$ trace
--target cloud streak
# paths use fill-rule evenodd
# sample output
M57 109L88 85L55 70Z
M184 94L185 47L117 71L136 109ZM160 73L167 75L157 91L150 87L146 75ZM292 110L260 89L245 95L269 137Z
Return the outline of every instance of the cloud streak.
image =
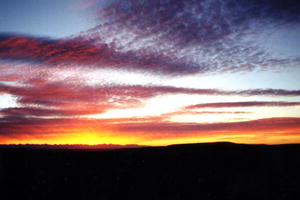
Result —
M272 101L249 101L247 102L227 102L209 103L197 104L185 107L185 109L189 109L208 108L223 108L242 107L266 107L273 106L277 107L296 106L300 106L300 102L288 102L278 101L280 102Z
M233 122L225 123L227 122L217 123L208 123L204 124L190 123L165 122L151 123L132 123L120 125L118 130L130 132L143 132L141 133L149 132L156 133L167 132L179 134L183 134L186 132L197 132L201 131L204 135L206 131L233 131L232 133L233 135L235 130L241 133L245 132L266 131L272 131L277 130L288 129L292 130L296 128L297 130L300 129L299 121L300 123L300 118L268 118L266 119L262 119L249 121L237 122Z
M144 122L140 121L121 121L116 124L109 120L95 119L41 119L33 118L27 120L11 122L0 121L0 140L4 138L19 142L29 140L41 138L45 140L53 139L53 137L62 138L67 137L71 134L75 137L89 135L87 132L92 132L96 136L108 136L112 138L119 137L135 138L136 141L147 141L149 145L151 142L158 143L162 140L166 143L170 140L177 139L179 141L184 138L216 138L214 139L237 135L241 137L250 135L258 140L265 137L270 138L269 143L273 137L278 144L283 139L293 138L291 139L299 138L300 122L300 118L271 118L248 121L238 122L206 123L185 123L157 121L148 121ZM81 132L86 132L85 135Z
M144 100L165 95L175 94L222 96L238 95L239 96L271 96L294 97L300 96L300 91L296 90L257 89L253 90L248 90L230 91L214 89L203 89L183 88L168 86L152 86L130 85L101 85L90 86L79 84L73 84L62 82L56 82L42 81L36 80L31 80L23 85L14 85L0 84L0 93L13 95L20 107L16 108L9 108L0 110L1 115L38 116L73 116L82 115L99 114L111 109L132 108L142 107ZM252 102L240 102L208 103L188 106L186 109L205 108L237 107L272 106L278 107L287 106L297 106L300 102L274 102L254 101Z

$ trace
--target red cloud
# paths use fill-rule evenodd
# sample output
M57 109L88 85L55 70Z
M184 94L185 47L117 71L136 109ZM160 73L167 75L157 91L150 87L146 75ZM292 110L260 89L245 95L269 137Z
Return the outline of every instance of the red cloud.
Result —
M230 135L230 132L235 135L237 130L241 134L246 133L258 131L267 132L269 131L274 132L272 131L296 130L294 129L300 130L300 118L268 118L266 119L262 119L250 121L237 122L209 123L201 123L203 124L195 123L190 123L168 122L140 123L134 123L122 124L117 127L117 130L127 132L135 132L146 133L148 132L153 134L158 133L158 134L165 133L169 133L178 135L183 135L187 132L196 132L201 135L210 134L215 130L217 135L219 131L223 131ZM298 134L300 132L295 132Z
M57 64L80 63L91 64L104 62L108 62L113 52L108 49L107 45L103 44L93 45L92 41L88 41L80 38L69 40L45 40L37 38L24 37L18 36L12 36L0 40L0 58L9 59L21 59L31 61L42 62L45 64Z
M38 80L30 80L26 85L16 86L0 84L0 93L5 93L13 95L17 98L17 102L24 107L22 108L8 109L2 111L2 114L9 115L26 115L45 116L64 115L69 116L73 114L76 115L83 115L100 113L113 108L121 108L138 107L142 105L142 100L160 95L169 94L184 94L207 95L236 95L236 94L249 96L250 95L273 95L292 96L299 95L299 91L279 90L256 90L234 91L225 91L213 89L198 89L182 88L167 86L147 86L133 85L129 86L119 85L93 86L85 86L78 84L69 84L62 82L49 82L37 79ZM205 108L209 107L213 108L224 107L238 107L261 106L295 106L299 105L299 102L226 102L224 103L211 103L194 105L186 107L186 109L199 108ZM49 108L44 108L46 106Z
M299 106L300 104L300 102L292 102L274 101L250 101L246 102L227 102L209 103L197 104L195 105L187 106L186 109L208 108L214 108L241 107L251 107L270 106L274 106L278 107L287 106Z
M62 141L66 135L76 133L82 136L91 131L95 134L100 136L109 133L109 137L114 138L114 137L131 138L142 143L145 142L151 145L151 141L162 140L164 144L168 143L168 140L176 138L179 143L181 139L187 138L193 138L210 137L219 138L237 135L242 138L245 135L253 135L257 139L256 143L261 143L261 139L265 137L276 138L278 144L281 139L294 138L294 142L300 142L300 118L274 118L240 122L203 124L193 123L160 122L156 121L138 122L139 119L135 122L128 119L105 120L99 119L41 119L33 118L31 119L25 119L18 121L15 120L10 122L6 120L0 120L0 143L9 143L9 141L17 141L24 143L29 138L42 138L46 142L54 136Z
M11 60L22 60L30 62L36 62L45 65L58 65L62 67L82 65L86 67L94 66L104 68L129 68L140 69L154 72L173 73L182 66L187 65L187 64L181 62L177 63L172 61L171 57L160 54L144 54L143 50L134 52L130 51L126 52L120 52L104 43L98 43L96 44L94 40L86 39L83 37L79 37L71 39L59 40L47 40L39 38L35 38L18 36L0 37L0 58ZM188 73L195 72L182 68L183 72Z

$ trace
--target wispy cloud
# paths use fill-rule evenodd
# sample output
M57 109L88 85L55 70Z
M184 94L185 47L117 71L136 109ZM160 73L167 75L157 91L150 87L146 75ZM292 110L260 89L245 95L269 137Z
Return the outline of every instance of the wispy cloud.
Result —
M242 134L245 131L249 132L253 131L264 131L279 130L288 129L292 130L296 128L300 130L300 124L299 126L300 118L269 118L267 119L263 119L248 121L238 122L206 123L185 123L169 122L139 123L135 123L121 124L118 128L118 130L126 131L131 132L139 132L143 133L148 132L156 133L167 132L177 134L184 134L184 132L197 132L201 131L203 135L204 134L211 134L211 132L207 133L205 131L218 131L216 130L225 131L233 131L232 134L235 134L234 131L238 131Z
M131 1L111 3L109 7L99 11L99 21L104 14L106 22L77 36L60 40L56 40L14 35L1 35L0 40L0 58L8 60L22 60L39 63L45 65L58 65L62 67L78 66L121 69L127 68L157 73L162 73L171 75L178 74L187 74L213 72L232 72L259 69L268 69L299 65L299 57L274 57L258 44L262 41L256 41L257 36L267 30L271 31L275 28L283 28L299 23L300 4L293 0L290 4L278 0L271 3L265 0L259 2L253 1L194 1L195 0L183 2L178 0L166 1L148 1L135 2Z
M300 102L286 102L278 101L280 102L272 101L250 101L247 102L224 102L210 103L206 103L191 105L186 107L186 109L190 109L207 108L222 108L241 107L259 107L266 106L264 107L273 106L277 107L292 106L300 106Z
M296 96L300 96L300 91L267 89L228 91L213 89L196 89L165 86L117 85L89 86L79 84L70 84L62 82L48 82L42 83L33 81L31 84L16 86L0 84L0 93L10 94L17 98L17 102L21 108L5 109L0 112L5 115L20 114L47 116L64 115L68 116L75 115L99 114L110 109L139 107L143 106L143 101L150 98L170 94L208 95L226 96L231 95L254 96L281 96L285 97ZM187 109L198 108L238 107L269 106L297 106L300 102L270 102L258 101L256 102L240 102L208 103L188 106Z

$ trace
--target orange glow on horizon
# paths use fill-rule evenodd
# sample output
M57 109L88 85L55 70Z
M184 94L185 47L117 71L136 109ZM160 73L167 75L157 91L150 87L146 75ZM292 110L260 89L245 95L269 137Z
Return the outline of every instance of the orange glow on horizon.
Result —
M97 120L84 120L60 121L54 124L50 123L46 123L37 125L25 125L21 128L26 131L17 131L0 136L0 144L84 144L88 145L105 144L115 144L119 145L134 144L139 145L162 146L173 144L215 142L224 141L237 143L256 144L277 144L300 143L300 118L270 118L268 119L263 119L247 121L224 123L182 123L166 122L118 123L107 123Z
M37 135L21 135L21 134L13 136L0 136L0 144L47 144L51 145L62 144L70 145L75 144L91 145L104 144L120 144L118 145L134 144L131 142L135 142L135 140L131 140L127 137L117 136L111 136L107 132L103 134L89 131L90 132L84 131L86 132L71 133L59 134Z
M111 132L100 133L94 132L85 132L58 134L38 135L20 135L20 134L13 136L0 136L0 144L46 144L53 145L57 144L64 145L81 144L86 145L109 144L123 145L132 144L154 146L164 146L174 144L200 143L219 142L228 142L250 144L279 144L300 143L300 135L295 133L300 132L300 129L291 131L283 132L278 132L278 134L271 133L269 134L263 131L255 131L249 132L245 131L241 132L237 131L210 131L205 134L201 133L193 132L180 136L169 135L165 133L161 133L163 137L158 134L153 134L145 136L145 133L135 133L137 134L127 133L118 134Z

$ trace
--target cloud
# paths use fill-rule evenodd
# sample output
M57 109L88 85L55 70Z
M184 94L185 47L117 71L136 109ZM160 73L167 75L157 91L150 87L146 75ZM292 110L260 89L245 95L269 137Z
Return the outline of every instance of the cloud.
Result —
M28 117L37 116L39 117L44 116L49 116L47 117L56 116L65 116L74 117L80 115L98 114L103 112L106 111L107 107L95 106L83 106L79 107L79 108L74 106L73 108L58 108L51 109L36 107L22 107L8 108L0 110L0 114L8 116Z
M277 137L299 136L300 124L300 118L271 118L237 122L203 123L191 123L169 122L158 119L144 117L144 118L99 119L71 118L55 118L51 119L43 118L28 118L9 120L10 118L0 119L0 141L4 138L8 138L12 141L20 140L18 141L26 141L26 138L44 138L45 141L51 137L62 138L68 137L69 134L77 134L83 137L90 132L99 136L108 136L112 138L117 137L128 138L133 137L141 141L148 141L164 139L166 141L171 138L176 138L180 140L180 138L189 137L199 138L204 137L221 137L233 135L255 135L259 137L266 135Z
M160 73L170 73L172 74L175 68L184 73L190 73L195 71L190 72L180 68L180 66L187 65L185 62L174 62L171 57L160 55L145 55L140 52L119 52L105 43L99 44L98 42L96 45L93 39L87 39L83 37L79 37L71 39L59 40L48 40L40 38L17 36L2 36L0 39L0 58L8 61L12 60L15 61L22 61L39 64L48 67L54 66L67 67L73 67L77 66L84 67L110 68L121 69L125 68L141 70Z
M108 63L112 56L113 52L104 44L102 45L98 44L97 46L93 45L92 40L85 40L82 38L77 38L70 40L56 40L46 39L40 38L8 35L0 37L0 58L4 59L21 60L46 64L52 65L59 64L63 65L64 64L74 63L77 64L81 63L84 64Z
M198 133L200 135L211 134L215 131L216 134L220 134L217 131L222 131L226 132L226 134L236 134L237 131L239 134L248 133L255 133L255 131L266 132L290 130L300 129L300 118L268 118L266 119L261 119L249 121L235 122L209 123L189 123L167 122L141 123L134 123L122 124L117 127L117 130L127 132L138 132L146 134L147 133L159 134L166 133L171 133L175 135L184 135L185 133L194 132Z
M93 119L74 117L70 118L60 117L58 116L54 118L44 118L40 116L38 111L38 117L29 116L31 117L25 117L18 115L8 115L0 119L0 143L6 142L4 138L9 138L13 141L15 139L20 139L24 141L29 138L41 138L47 143L49 138L68 139L72 139L73 136L79 136L83 138L92 134L101 137L109 137L113 140L114 136L122 137L126 138L128 135L120 133L114 133L117 135L111 135L111 133L117 124L140 123L159 121L163 118L159 117L143 117L123 118L101 119ZM24 110L20 109L22 113L22 110L24 114Z
M221 1L213 0L209 1L203 0L191 0L187 1L175 0L146 0L138 1L130 0L125 2L119 1L112 1L113 3L99 12L99 19L103 16L109 17L110 24L117 24L127 28L133 29L144 35L155 34L158 32L162 32L160 39L175 41L180 44L184 45L188 45L192 43L207 43L222 39L232 33L250 28L251 23L260 23L268 21L272 24L277 24L299 22L300 3L292 0L290 1L277 0L273 1L267 0L258 1L252 0L249 1L245 0L237 1L231 0ZM268 27L268 24L263 25Z
M189 107L185 107L185 109L182 109L184 110L168 113L162 114L161 116L167 117L177 115L207 115L211 114L213 115L218 114L222 115L220 114L249 114L253 112L239 111L235 111L231 112L227 111L191 111L187 109L191 109Z
M177 94L201 95L224 96L236 95L243 96L280 96L287 97L300 96L300 91L296 90L257 89L251 90L246 90L230 91L214 89L202 89L184 88L168 86L153 86L131 85L100 85L88 86L75 81L71 83L63 81L53 81L37 77L34 79L29 79L22 84L18 85L11 85L0 83L0 94L9 94L15 96L17 102L20 107L4 109L0 111L1 115L38 116L63 116L99 114L111 109L132 108L142 107L144 104L144 100L162 95ZM300 104L297 102L233 102L200 104L196 105L188 106L187 109L195 108L214 107L212 108L223 107L238 107L261 106L295 106Z
M151 0L127 1L113 0L109 2L89 0L75 6L94 12L100 25L74 36L58 39L44 38L26 35L0 34L0 94L9 94L15 97L18 107L0 109L0 136L28 135L46 137L53 134L58 136L88 129L105 134L115 131L126 136L137 133L138 137L154 139L192 134L207 135L224 131L229 134L237 132L262 131L274 131L281 130L290 134L293 130L299 130L299 118L276 118L244 122L203 124L191 123L167 122L168 117L175 115L194 114L199 115L220 114L249 114L243 111L230 112L216 111L195 111L191 109L208 108L274 106L272 107L299 106L299 102L277 101L261 101L204 103L188 106L182 110L155 116L128 118L100 119L87 119L87 115L103 113L112 109L138 108L143 106L148 99L165 95L176 94L222 96L243 96L300 97L300 90L266 89L225 90L210 88L201 89L154 85L117 85L104 83L96 85L83 83L80 75L68 76L73 70L80 69L80 73L106 68L121 72L129 70L135 72L160 75L181 76L202 73L210 74L259 70L266 70L300 66L300 57L287 55L283 53L277 56L264 44L263 37L271 35L276 30L291 30L300 25L300 2L291 0L242 0L238 1L232 0L221 1L217 0Z
M270 69L288 66L299 66L299 57L278 56L274 57L267 52L256 39L262 34L271 33L274 28L283 29L290 29L292 24L296 26L300 21L300 5L295 1L288 2L279 0L271 2L267 0L259 1L237 1L230 0L221 2L216 0L206 1L155 0L129 1L124 2L114 1L98 11L100 25L94 28L75 36L59 40L17 35L1 35L0 40L0 59L8 60L32 62L48 66L56 65L62 67L88 67L141 70L153 73L161 73L171 75L180 75L213 72L229 72L246 71L258 69Z
M88 31L82 35L86 37L95 38L100 35L98 40L106 43L122 52L132 52L138 57L151 58L155 57L159 59L162 56L169 58L180 65L172 65L164 72L171 73L180 74L217 71L218 72L228 72L245 71L257 69L272 69L278 67L295 65L299 66L299 60L296 58L292 58L281 56L274 57L261 46L262 41L257 40L261 34L265 34L269 36L276 30L282 29L285 30L292 29L292 25L299 26L300 18L300 4L296 1L285 1L279 0L272 2L268 0L259 1L235 1L231 0L223 1L214 0L210 1L189 0L191 1L169 0L160 1L158 0L130 1L123 2L116 1L99 12L99 21L105 21L106 22ZM159 69L165 69L166 66L162 65Z
M277 107L294 106L300 106L300 102L292 102L274 101L249 101L247 102L227 102L209 103L205 103L192 105L185 107L185 109L189 109L208 108L221 108L240 107L250 107L273 106Z

